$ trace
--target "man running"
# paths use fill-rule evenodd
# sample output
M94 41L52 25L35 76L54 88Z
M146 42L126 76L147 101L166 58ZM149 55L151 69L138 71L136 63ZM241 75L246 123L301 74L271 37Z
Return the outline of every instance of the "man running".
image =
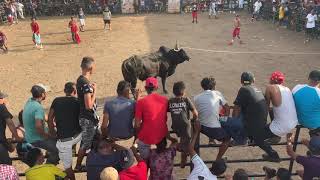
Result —
M6 43L7 39L5 34L1 31L0 32L0 49L2 49L6 54L8 51L7 44Z
M239 43L242 44L242 41L240 39L240 28L241 24L239 15L237 14L234 20L234 24L233 37L230 43L229 44L229 45L233 45L235 38L236 36L239 40Z
M31 18L31 22L32 21L30 25L31 25L32 32L33 34L32 38L36 48L39 48L39 46L41 50L43 47L41 41L40 33L40 29L39 25L36 20L35 18Z

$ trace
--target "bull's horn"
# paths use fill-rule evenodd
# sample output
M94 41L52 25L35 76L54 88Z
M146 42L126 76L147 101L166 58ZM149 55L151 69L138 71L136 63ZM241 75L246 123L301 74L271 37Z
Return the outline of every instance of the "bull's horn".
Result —
M179 44L177 39L176 41L175 48L173 49L178 50L180 50Z

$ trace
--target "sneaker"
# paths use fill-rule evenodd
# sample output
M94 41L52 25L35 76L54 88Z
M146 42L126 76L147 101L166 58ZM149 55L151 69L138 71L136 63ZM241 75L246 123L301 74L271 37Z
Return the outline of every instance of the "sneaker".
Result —
M263 160L271 162L275 162L280 163L281 161L280 156L279 158L278 153L276 156L278 157L272 157L267 154L263 154L262 156Z

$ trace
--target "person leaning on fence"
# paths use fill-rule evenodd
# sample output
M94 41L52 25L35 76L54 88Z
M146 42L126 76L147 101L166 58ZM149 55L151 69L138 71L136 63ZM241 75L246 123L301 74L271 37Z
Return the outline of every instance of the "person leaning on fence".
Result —
M15 150L14 149L9 141L11 141L10 140L6 138L6 127L7 125L13 135L13 139L20 141L23 139L19 137L15 128L15 126L12 120L13 116L12 115L8 110L6 105L7 103L7 99L6 101L7 96L6 94L0 91L0 164L6 164L10 165L12 164L12 160L10 159L8 151L12 152Z
M133 155L130 149L127 149L121 146L116 144L112 141L111 140L101 139L102 140L98 141L97 146L93 149L92 149L88 155L86 162L87 168L87 179L90 180L94 180L98 179L99 176L103 169L107 167L111 167L115 168L119 172L130 167L133 162Z
M150 153L150 149L151 145L158 144L163 138L167 136L168 132L167 123L168 101L167 98L156 93L156 91L158 88L158 81L155 77L150 77L146 79L145 88L148 94L148 95L138 100L136 104L135 111L135 127L137 135L137 141L139 152L144 159L148 159Z
M131 138L134 134L134 130L133 125L135 109L135 101L130 99L130 89L131 87L129 82L123 80L118 83L117 92L118 96L111 100L106 102L104 106L103 117L103 121L101 126L101 130L103 137L110 138L114 140L126 140Z
M296 110L294 102L293 96L290 89L284 86L284 82L285 78L283 73L279 71L272 72L269 83L266 88L265 96L268 107L272 104L272 110L270 113L270 117L273 117L271 122L266 128L269 135L274 137L278 137L280 142L282 136L287 136L287 140L292 136L291 132L296 126L298 122Z
M218 154L216 158L217 160L221 159L227 150L230 142L230 137L227 133L225 129L222 128L219 119L219 114L221 106L225 111L225 115L229 117L230 109L226 100L221 92L215 90L216 82L214 78L210 77L205 77L201 82L201 87L203 88L203 92L198 95L194 97L195 105L199 113L199 121L201 125L201 132L211 139L215 139L222 142L221 147L220 145Z
M151 149L150 154L148 161L149 162L148 166L150 169L150 173L149 180L161 180L163 179L170 180L174 178L172 174L173 172L174 162L174 158L176 155L176 151L178 147L177 140L173 140L170 146L167 149L167 139L168 138L164 137L161 142L156 145L156 149Z
M68 179L65 173L60 169L53 164L43 164L45 158L40 149L36 148L32 148L26 155L25 161L26 163L30 168L26 170L25 174L26 178L26 180L44 180L63 179Z
M173 88L173 93L175 97L169 99L169 110L171 114L172 124L172 130L180 137L181 151L182 149L181 158L181 162L180 167L184 168L187 160L188 148L189 145L193 137L191 133L192 128L196 123L200 126L198 119L198 113L190 99L187 97L185 97L185 88L186 90L185 84L181 81L178 82L174 83ZM191 111L193 115L192 119L190 119L190 113Z
M38 84L33 86L32 85L31 94L32 92L32 97L28 99L24 107L23 112L23 122L25 129L25 140L29 143L36 147L44 149L48 151L49 155L47 159L47 163L50 163L55 165L59 163L58 149L56 147L56 142L55 137L51 136L51 134L47 132L47 128L45 124L45 112L43 107L41 103L46 99L46 94L48 91L48 87L46 87L42 84Z
M309 150L307 154L307 156L303 156L299 155L294 152L292 144L290 142L287 146L287 152L289 156L304 167L304 170L297 170L298 175L304 180L311 180L315 177L319 178L320 176L320 170L319 172L320 166L320 136L314 136L312 137L311 137L310 141L304 139L303 138L302 143L307 146Z
M303 126L311 130L314 130L319 129L320 131L320 120L319 122L320 116L320 70L314 70L310 72L308 80L309 80L308 84L299 84L294 87L292 91L295 103L298 119L299 123Z
M314 27L316 27L317 15L314 10L310 10L312 11L306 16L306 38L305 43L310 41L310 40L314 38L316 28Z
M273 162L279 162L281 161L277 152L273 150L271 146L264 141L264 140L268 138L268 134L266 128L265 130L267 120L268 112L268 108L263 94L261 90L257 89L254 84L255 81L254 76L251 72L243 72L241 76L241 82L242 86L239 91L234 103L233 117L239 117L241 113L243 116L243 121L245 129L249 138L254 141L254 143L268 154L263 154L263 159Z
M72 168L72 147L81 141L81 129L79 125L79 119L80 105L78 99L76 98L77 94L76 87L75 83L71 82L65 83L64 91L66 96L62 97L58 97L54 99L50 108L48 119L48 125L50 134L54 137L57 136L57 141L56 146L59 151L59 157L63 163L65 171L70 179L74 180L75 178ZM56 125L56 131L55 129L54 122Z
M190 174L187 179L188 180L217 180L217 176L221 175L226 171L227 167L225 162L221 159L214 162L212 164L211 168L209 169L198 154L196 152L194 149L197 137L199 134L200 128L199 126L195 126L194 133L195 137L191 142L189 146L189 154L191 158L191 161L193 165L193 168Z
M85 167L81 165L83 159L87 150L89 150L92 146L92 142L93 142L99 120L99 116L97 114L96 93L97 89L95 83L91 83L90 80L95 68L95 60L91 57L83 57L81 64L82 74L78 77L76 85L78 97L80 104L79 124L82 130L82 138L80 147L78 153L78 157L76 166L74 171L81 171L85 169Z

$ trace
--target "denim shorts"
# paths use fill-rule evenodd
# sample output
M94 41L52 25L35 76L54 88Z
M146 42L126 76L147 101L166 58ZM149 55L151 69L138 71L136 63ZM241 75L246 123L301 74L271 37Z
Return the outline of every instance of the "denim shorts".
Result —
M224 141L230 139L230 135L229 137L228 135L224 129L220 127L221 128L212 128L201 125L201 133L202 133L211 139L215 139L219 141Z

